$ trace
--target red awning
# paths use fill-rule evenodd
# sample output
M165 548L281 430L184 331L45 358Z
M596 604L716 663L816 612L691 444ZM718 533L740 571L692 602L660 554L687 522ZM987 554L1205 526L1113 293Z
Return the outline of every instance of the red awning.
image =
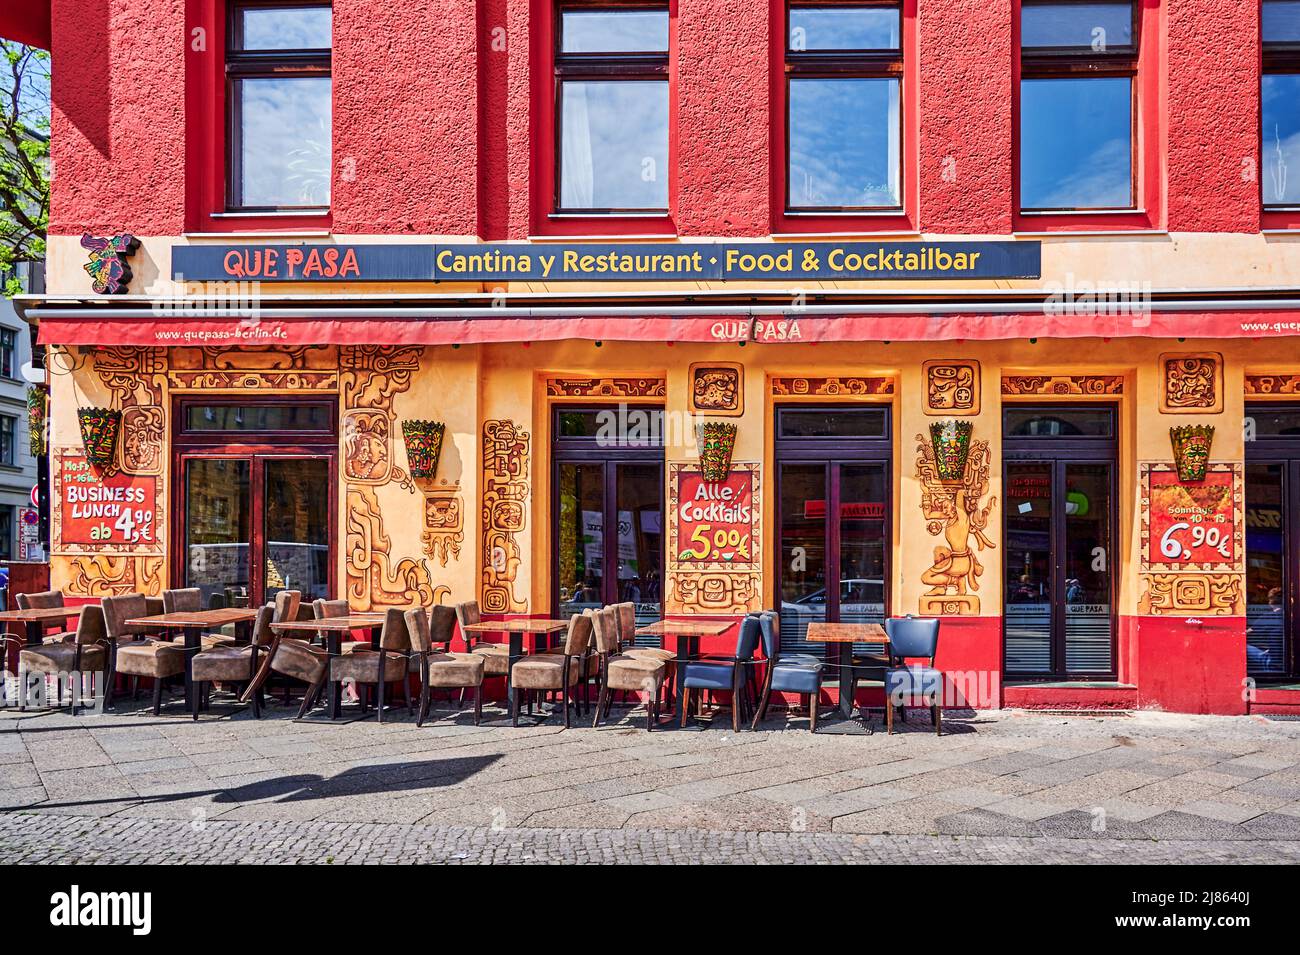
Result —
M51 0L6 0L0 7L0 37L26 45L49 49L51 45Z
M613 315L546 315L462 317L332 317L327 307L311 317L266 316L257 320L243 319L123 317L106 305L101 315L84 308L65 316L56 309L36 308L41 344L150 346L350 344L360 343L394 345L551 341L567 339L619 341L644 341L796 343L877 341L995 340L1021 338L1139 337L1146 338L1266 338L1300 335L1300 310L1156 311L1141 315L1048 315L1041 311L1000 314L961 314Z

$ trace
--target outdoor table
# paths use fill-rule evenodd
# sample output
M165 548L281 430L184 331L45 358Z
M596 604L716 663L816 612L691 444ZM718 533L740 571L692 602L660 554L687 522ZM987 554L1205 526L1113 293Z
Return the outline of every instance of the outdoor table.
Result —
M250 608L223 608L188 612L178 612L130 619L125 622L127 626L136 626L148 629L168 630L179 629L183 632L185 653L184 668L185 699L187 708L191 707L194 690L192 676L192 663L194 655L201 650L201 633L232 624L236 625L236 636L247 640L252 622L257 618L258 610Z
M21 610L0 611L0 622L24 624L26 644L29 646L38 645L42 642L45 625L54 622L62 622L81 615L82 606L57 607Z
M523 656L523 635L528 634L545 637L546 645L545 649L549 649L551 634L567 630L569 624L568 620L548 619L515 618L507 620L493 621L484 621L463 627L463 631L469 633L506 633L509 641L508 660L508 668L512 670L514 663Z
M372 647L378 648L385 615L380 613L356 613L338 617L330 617L313 620L298 620L270 624L272 631L290 634L305 633L310 634L321 633L325 639L327 653L331 658L341 655L342 635L357 630L369 630ZM331 720L338 720L341 716L341 686L339 682L330 679L328 704ZM266 665L270 664L269 655Z
M670 635L676 638L676 664L678 675L677 698L676 702L679 707L685 705L683 701L689 696L681 689L680 680L683 666L698 652L698 638L705 636L717 636L725 632L737 623L733 620L712 620L695 618L697 619L664 619L636 630L636 636L654 636L662 639Z
M805 642L817 642L826 644L827 661L839 667L839 709L844 718L850 718L853 708L853 660L852 651L854 643L881 641L887 644L886 633L882 625L874 624L860 624L813 622L808 625L805 637Z

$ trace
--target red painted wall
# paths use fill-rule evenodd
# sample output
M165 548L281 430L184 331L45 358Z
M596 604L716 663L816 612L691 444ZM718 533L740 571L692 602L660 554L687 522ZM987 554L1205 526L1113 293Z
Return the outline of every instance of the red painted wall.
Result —
M1170 231L1255 232L1260 227L1259 156L1260 145L1259 72L1260 65L1259 4L1256 0L1193 0L1169 4L1167 13L1168 159L1168 227Z
M103 0L53 0L52 154L55 180L50 225L52 234L110 233L131 232L144 235L174 235L183 231L186 193L185 168L185 24L183 0L136 0L130 4Z
M404 0L400 3L336 2L334 9L334 126L333 225L336 232L348 234L390 233L472 235L477 233L477 179L478 131L477 29L475 4L458 0Z
M1199 624L1182 617L1134 617L1137 666L1138 705L1142 708L1191 713L1244 714L1247 710L1244 688L1246 657L1245 618L1193 617Z
M920 194L919 229L926 232L1006 234L1012 228L1014 145L1012 135L1013 57L1011 0L930 0L919 4L917 23L920 68Z
M50 0L3 0L0 4L0 37L28 45L49 49L51 36L51 17Z

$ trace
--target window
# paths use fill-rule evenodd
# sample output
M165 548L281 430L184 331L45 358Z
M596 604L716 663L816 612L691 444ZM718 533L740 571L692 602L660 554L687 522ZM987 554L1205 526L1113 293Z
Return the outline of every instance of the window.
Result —
M1138 24L1134 3L1023 0L1021 16L1020 153L1020 207L1024 211L1128 210L1135 208L1135 85L1138 51Z
M13 559L13 548L15 535L14 530L14 508L10 506L0 506L0 560L8 560Z
M332 403L307 403L207 404L183 402L185 433L206 432L254 432L258 434L277 434L293 432L312 432L329 433L333 431L335 410Z
M326 210L330 202L332 100L331 53L332 11L328 4L248 2L230 3L227 36L228 157L227 204L232 211Z
M1265 0L1262 9L1263 73L1261 80L1263 183L1263 204L1268 209L1300 209L1300 3L1295 0ZM1294 164L1298 175L1290 175L1290 167Z
M558 11L556 56L558 168L555 207L558 213L667 213L668 204L669 105L668 54L669 13L666 5L595 7L575 4L561 6Z
M786 40L787 109L786 206L790 212L901 210L901 85L902 69L901 12L899 2L823 3L791 2L787 9Z
M0 415L0 465L11 466L16 466L16 434L17 418L9 415Z
M17 334L16 330L8 328L0 328L0 377L11 379L16 378L16 352Z

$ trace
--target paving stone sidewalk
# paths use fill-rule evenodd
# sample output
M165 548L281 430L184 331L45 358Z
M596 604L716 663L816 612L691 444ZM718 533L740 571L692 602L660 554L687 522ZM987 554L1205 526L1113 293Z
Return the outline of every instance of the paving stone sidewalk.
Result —
M194 723L174 706L157 719L146 709L93 716L0 712L0 862L17 861L559 861L957 861L1294 862L1300 860L1300 722L1145 713L1099 718L1000 712L954 714L936 738L922 715L893 737L827 719L814 737L803 719L769 721L759 732L732 733L725 720L704 728L644 732L644 711L625 712L609 727L561 729L558 719L515 729L491 709L481 728L443 708L421 729L400 711L385 720L335 725L293 722L290 708L272 706L263 721L215 703L211 714Z

